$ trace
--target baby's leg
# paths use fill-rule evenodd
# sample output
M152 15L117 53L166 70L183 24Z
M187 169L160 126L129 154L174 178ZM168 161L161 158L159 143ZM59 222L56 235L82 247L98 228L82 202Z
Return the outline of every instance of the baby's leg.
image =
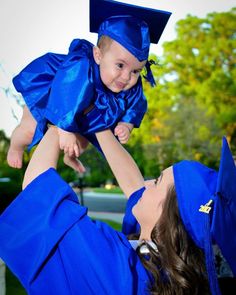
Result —
M85 168L81 162L74 156L70 157L67 153L65 154L63 159L65 164L70 167L76 171L80 173L84 173L86 169ZM80 155L84 152L88 145L88 143L87 139L80 135L81 134L76 133L77 145L78 143L79 151Z
M23 115L20 123L15 129L12 134L11 139L10 145L7 156L7 161L10 167L16 168L20 169L22 166L23 156L24 150L28 144L30 144L32 140L35 131L36 125L36 121L33 117L26 105L23 110Z

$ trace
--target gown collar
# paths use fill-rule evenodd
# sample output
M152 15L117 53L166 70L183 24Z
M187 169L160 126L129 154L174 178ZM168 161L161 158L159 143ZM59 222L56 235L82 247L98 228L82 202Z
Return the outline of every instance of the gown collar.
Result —
M148 250L147 244L146 246L147 243L154 251L158 252L158 249L155 243L151 241L146 241L146 243L145 245L142 240L129 240L131 247L136 251L137 248L142 244L143 244L140 248L140 253L142 254L146 254L150 253L149 248Z

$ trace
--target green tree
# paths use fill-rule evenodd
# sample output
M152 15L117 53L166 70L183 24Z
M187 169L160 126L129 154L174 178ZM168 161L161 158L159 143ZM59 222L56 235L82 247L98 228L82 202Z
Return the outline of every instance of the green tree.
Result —
M5 131L0 130L0 159L1 163L0 168L0 178L3 178L10 179L6 182L0 182L0 214L7 207L9 203L11 203L21 190L21 186L23 174L23 171L20 171L17 169L10 168L7 163L6 160L7 151L9 146L9 140L6 136L4 132Z
M6 133L2 130L0 130L0 159L1 167L6 164L6 156L9 145L9 140L5 134Z
M158 61L159 65L153 70L157 84L156 88L151 88L145 83L144 88L149 104L149 108L142 125L133 138L133 143L141 136L146 149L152 151L153 160L157 157L158 166L164 167L175 161L185 158L200 160L207 164L216 165L219 158L219 148L222 135L226 135L234 151L236 147L236 71L235 65L236 61L235 49L236 45L236 36L235 32L236 22L236 8L228 12L207 14L206 18L201 19L190 15L185 19L178 21L176 28L177 36L175 40L165 43L163 55Z

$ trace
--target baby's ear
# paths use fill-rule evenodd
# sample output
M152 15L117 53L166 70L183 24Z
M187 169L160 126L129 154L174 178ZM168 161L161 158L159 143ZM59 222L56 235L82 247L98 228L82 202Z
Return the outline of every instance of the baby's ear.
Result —
M94 46L93 49L93 56L95 61L99 66L101 59L101 55L102 57L101 50L98 48L100 47Z

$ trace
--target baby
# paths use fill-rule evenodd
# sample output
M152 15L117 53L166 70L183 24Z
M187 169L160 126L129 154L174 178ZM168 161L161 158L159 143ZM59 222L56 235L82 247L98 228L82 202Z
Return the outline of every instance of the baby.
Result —
M7 158L8 164L15 168L21 168L24 149L29 144L29 149L41 140L49 124L58 128L60 149L64 151L64 162L78 172L84 172L84 168L77 158L85 149L89 141L101 150L94 134L98 131L111 128L122 144L126 144L134 127L139 127L147 108L147 103L143 93L142 84L140 74L147 62L150 44L149 29L147 23L131 15L119 15L106 18L97 29L98 35L97 47L85 40L76 39L71 42L68 55L49 53L38 58L31 63L17 76L13 80L16 90L22 94L26 103L23 112L22 120L13 132ZM151 75L149 66L147 76Z

